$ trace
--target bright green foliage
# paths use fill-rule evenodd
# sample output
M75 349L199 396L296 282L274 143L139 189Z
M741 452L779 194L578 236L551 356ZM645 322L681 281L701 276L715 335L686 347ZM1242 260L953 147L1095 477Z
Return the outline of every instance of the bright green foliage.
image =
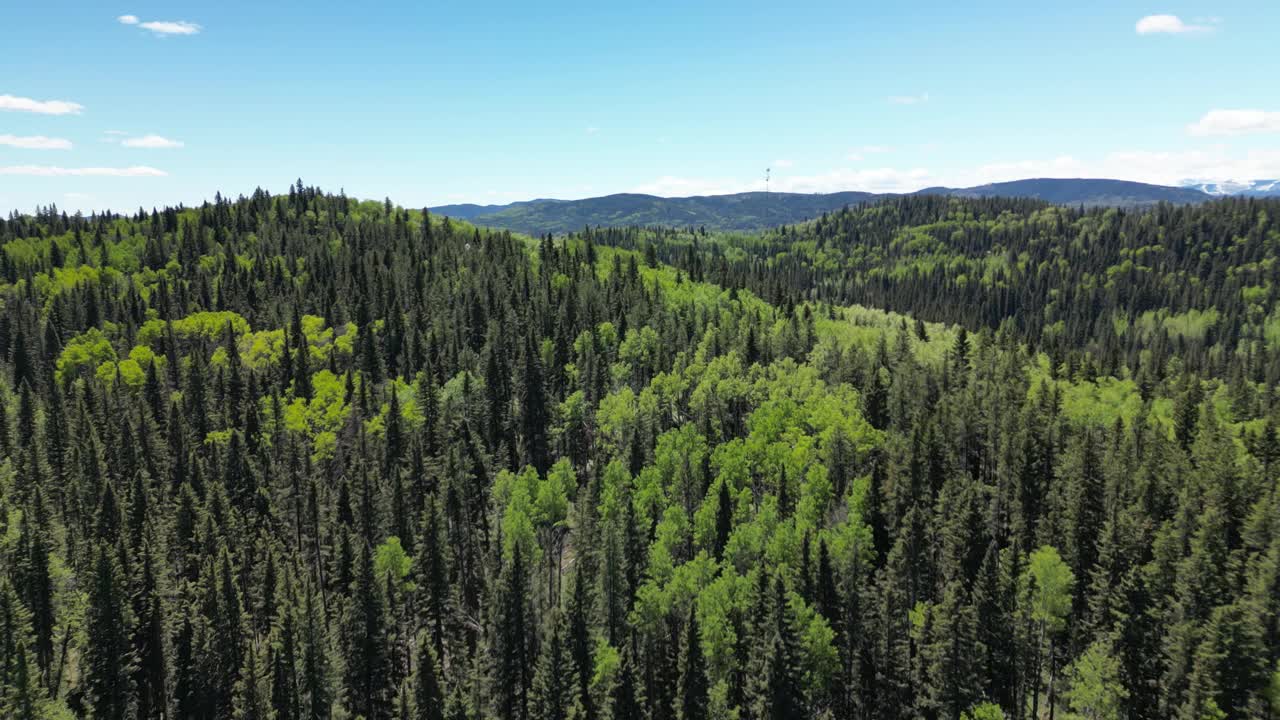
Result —
M1031 615L1034 620L1044 625L1052 632L1061 630L1071 609L1072 594L1075 581L1072 571L1062 560L1057 550L1051 546L1042 546L1029 556L1027 570L1027 578L1031 587Z
M376 578L390 578L395 585L397 590L403 591L412 566L412 558L406 554L398 537L391 536L377 547L374 554L374 569Z
M76 375L83 368L97 368L100 364L113 362L116 358L116 352L108 338L97 328L92 328L67 342L57 360L56 373L57 379L61 382Z
M1062 694L1073 714L1089 720L1119 720L1124 717L1124 701L1129 695L1121 680L1121 665L1102 640L1094 643L1079 656L1068 671L1068 686Z
M1005 720L1006 716L1000 706L994 703L987 702L978 704L961 714L961 720Z

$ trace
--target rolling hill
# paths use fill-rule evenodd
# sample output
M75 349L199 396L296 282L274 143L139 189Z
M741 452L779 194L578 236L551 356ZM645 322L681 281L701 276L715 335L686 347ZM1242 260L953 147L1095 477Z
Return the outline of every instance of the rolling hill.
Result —
M668 198L642 194L618 194L572 201L546 199L518 202L502 206L455 205L431 208L431 211L484 225L532 233L561 233L579 230L586 226L700 226L720 230L749 230L803 221L830 211L878 198L876 194L860 192L816 194L749 192L729 195Z
M1140 207L1166 202L1177 204L1201 203L1212 198L1206 193L1194 188L1165 186L1111 179L1058 179L1038 178L990 184L960 189L942 189L944 194L965 197L1024 197L1041 199L1054 204L1116 207Z
M432 212L490 227L502 228L533 234L573 232L587 226L642 226L703 227L716 230L747 231L803 221L848 206L897 196L851 191L825 194L747 192L737 194L675 198L628 193L576 200L539 199L500 205L457 204L431 207ZM1163 202L1187 204L1209 201L1212 196L1198 189L1102 179L1029 179L964 188L930 187L912 194L936 194L963 197L1029 197L1060 205L1143 207Z

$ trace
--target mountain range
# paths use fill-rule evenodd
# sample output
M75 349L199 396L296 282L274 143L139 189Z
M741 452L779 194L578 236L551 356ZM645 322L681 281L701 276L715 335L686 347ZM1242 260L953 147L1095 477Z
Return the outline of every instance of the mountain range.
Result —
M587 226L657 226L698 227L726 231L747 231L804 221L841 208L900 195L850 191L824 194L747 192L735 194L670 198L643 194L627 193L575 200L537 199L501 205L456 204L429 208L432 212L487 226L534 234L573 232ZM1202 203L1224 195L1280 195L1280 181L1255 181L1248 183L1192 183L1179 187L1106 179L1064 179L1036 178L962 188L930 187L911 194L950 195L960 197L1033 197L1054 204L1138 208L1165 202L1177 204Z
M1185 181L1181 186L1197 190L1213 196L1229 196L1238 195L1254 197L1280 197L1280 180L1274 179L1267 180L1237 181L1214 181L1192 180Z

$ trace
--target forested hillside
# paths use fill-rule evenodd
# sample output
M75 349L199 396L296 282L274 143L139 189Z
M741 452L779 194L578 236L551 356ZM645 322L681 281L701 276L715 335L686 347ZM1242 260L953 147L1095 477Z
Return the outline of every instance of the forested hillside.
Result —
M1280 265L1280 201L1232 199L1196 206L1161 205L1149 211L1063 209L1029 200L991 199L962 201L930 196L894 199L870 207L848 209L756 236L733 236L675 231L600 230L596 241L645 250L655 258L684 267L694 278L753 290L775 304L787 306L810 300L886 307L932 320L1007 331L1052 356L1051 368L1071 374L1134 376L1146 389L1184 367L1207 377L1246 378L1270 386L1280 379Z
M1276 433L1278 201L1228 201L1145 213L1065 210L1030 201L906 198L752 236L626 229L535 240L296 185L290 192L124 216L68 217L51 208L0 223L0 716L18 718L418 718L436 720L907 718L1274 718L1280 715L1280 441Z
M534 234L578 232L590 227L666 227L729 231L754 231L811 220L823 214L866 203L903 196L897 193L874 193L849 191L832 193L756 192L690 197L666 197L629 193L574 200L538 199L502 205L459 204L436 207L430 211L483 225ZM964 188L930 187L912 194L981 198L992 197L1037 199L1066 206L1135 208L1152 206L1160 203L1199 204L1214 198L1200 189L1103 179L1038 179L1021 180Z
M747 192L736 194L675 198L629 193L577 200L536 200L512 203L504 206L455 205L432 208L433 212L493 227L534 234L576 232L586 227L607 226L618 227L633 226L702 227L719 230L755 230L808 220L827 212L874 199L876 195L864 192L841 192L824 194Z

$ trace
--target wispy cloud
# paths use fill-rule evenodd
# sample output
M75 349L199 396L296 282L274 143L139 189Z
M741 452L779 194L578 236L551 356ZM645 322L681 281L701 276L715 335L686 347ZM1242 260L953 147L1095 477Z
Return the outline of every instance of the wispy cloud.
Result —
M906 193L933 186L960 188L1030 178L1100 178L1126 180L1164 185L1178 185L1191 177L1214 181L1280 177L1280 150L1250 150L1242 152L1221 146L1207 149L1188 151L1117 150L1093 157L1062 155L1033 159L1021 159L970 166L928 169L920 167L838 168L810 175L784 175L773 179L769 189L778 192L823 193L853 190L882 193ZM682 176L667 175L634 187L629 191L671 197L698 195L715 195L764 190L764 179Z
M1232 110L1216 109L1208 112L1196 122L1188 126L1187 130L1190 135L1203 137L1210 136L1226 136L1263 133L1280 133L1280 112L1246 109L1238 109Z
M14 111L53 115L80 114L85 107L77 103L59 100L40 101L29 98L7 95L0 95L0 110Z
M1094 159L1084 159L1066 155L1051 159L987 164L972 170L948 175L944 184L959 187L1034 177L1085 178L1109 178L1165 185L1177 185L1190 178L1216 180L1270 178L1280 176L1280 151L1255 149L1240 153L1224 146L1203 150L1181 151L1155 151L1119 150Z
M146 136L125 138L119 142L123 147L154 149L171 149L185 147L183 142L167 138L155 134L145 135Z
M10 134L0 134L0 145L23 149L46 150L68 150L72 149L72 143L68 140L60 138L54 138L43 136L17 136Z
M183 20L173 21L141 21L138 16L127 14L116 17L119 23L130 26L137 26L162 36L173 35L191 35L198 34L202 28L199 24Z
M600 133L600 128L593 126L588 126L585 130L586 135L594 135Z
M926 92L918 95L895 95L887 98L888 102L895 105L914 105L928 103L929 96Z
M160 35L191 35L198 34L201 30L201 26L195 23L184 21L151 21L140 23L141 27Z
M1213 28L1208 24L1202 24L1186 23L1177 16L1169 14L1157 14L1143 17L1136 22L1135 29L1139 35L1158 34L1184 34L1208 32Z
M772 168L786 169L794 166L794 162L789 159L778 159L773 161Z
M14 175L48 177L87 176L128 177L163 177L168 175L165 171L145 166L117 167L95 167L67 168L55 166L19 165L21 166L0 166L0 175Z

